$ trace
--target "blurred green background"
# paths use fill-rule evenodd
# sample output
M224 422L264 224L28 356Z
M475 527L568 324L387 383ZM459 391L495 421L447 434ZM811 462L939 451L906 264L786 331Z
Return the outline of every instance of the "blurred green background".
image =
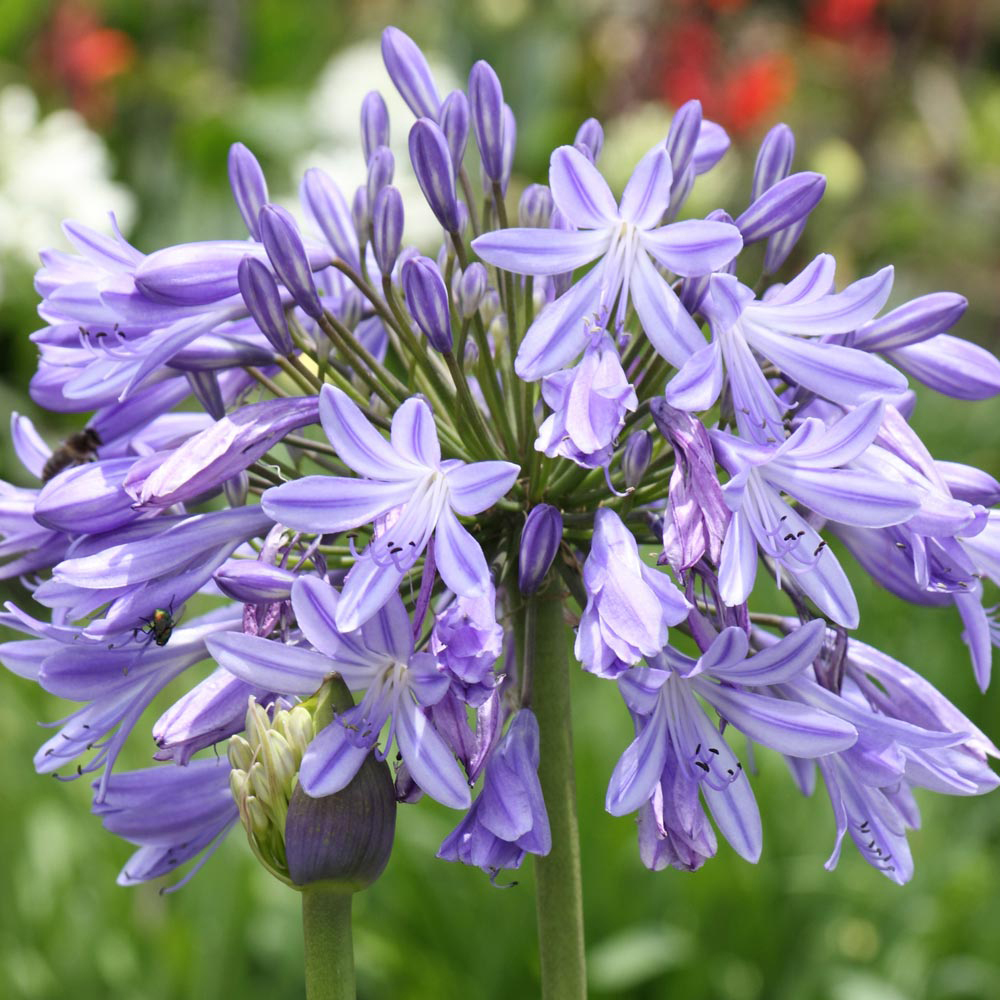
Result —
M379 84L377 44L381 27L394 22L431 52L444 90L459 83L476 57L495 65L520 123L515 185L544 179L549 152L592 113L603 121L608 138L601 165L619 187L639 154L664 135L674 106L695 95L735 139L723 165L697 189L691 211L744 207L757 143L771 123L787 121L799 139L796 169L822 169L830 185L795 258L800 263L822 249L837 255L840 283L890 262L898 267L893 303L943 288L966 294L971 305L957 332L997 350L1000 328L1000 11L990 3L818 0L802 3L600 3L596 0L332 3L315 0L61 0L3 0L0 35L0 336L7 364L0 386L4 409L31 413L54 441L73 423L35 410L25 394L34 354L27 336L37 325L31 279L37 246L59 244L58 221L67 213L98 225L112 207L142 250L181 240L244 235L226 186L225 153L232 140L245 140L265 164L273 194L293 193L298 172L313 158L363 177L355 120L364 91ZM821 867L833 844L833 821L824 795L801 799L778 758L761 755L755 786L765 824L765 853L757 867L740 862L727 847L698 874L647 873L637 859L634 824L603 813L605 782L632 729L611 686L583 674L574 678L574 708L589 958L593 996L738 1000L983 1000L1000 996L1000 800L919 796L926 824L911 836L918 874L901 890L865 865L850 847L833 874ZM0 997L291 998L302 993L298 897L262 873L236 830L196 878L177 894L116 887L113 878L131 851L90 817L88 787L34 776L30 757L46 735L35 723L57 719L68 709L16 677L2 677L0 719L4 755L0 799ZM361 995L374 998L531 996L537 991L531 865L506 889L492 888L483 874L432 858L456 815L427 802L401 809L398 842L385 876L355 904ZM978 695L954 612L910 609L853 574L864 611L860 636L921 670L994 738L1000 737L1000 692ZM925 392L913 422L937 457L979 464L1000 477L1000 403L958 404ZM3 437L3 478L28 486ZM139 726L125 763L138 767L150 759ZM394 140L405 136L408 119L395 119Z

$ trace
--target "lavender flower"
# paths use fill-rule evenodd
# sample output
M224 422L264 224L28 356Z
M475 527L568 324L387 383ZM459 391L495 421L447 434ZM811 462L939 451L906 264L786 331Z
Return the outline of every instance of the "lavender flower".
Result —
M486 234L473 241L473 248L488 263L521 274L550 275L566 272L598 259L598 264L568 292L544 311L527 331L518 351L515 367L522 379L535 380L560 368L575 358L586 345L586 330L581 320L589 313L605 317L617 298L619 325L629 301L633 303L644 330L660 355L677 365L704 346L700 332L652 261L682 276L706 274L728 262L743 245L737 231L727 224L692 220L661 227L660 220L669 202L672 173L669 157L661 146L652 150L641 160L616 207L611 191L592 163L573 147L561 147L552 154L549 185L556 205L575 230L508 229Z
M386 523L351 569L337 611L337 627L348 632L362 625L389 599L434 533L438 568L446 584L456 593L471 598L485 593L490 577L480 546L459 523L455 514L470 516L487 509L508 491L520 469L508 462L442 463L431 410L423 401L412 397L395 413L391 444L384 440L342 390L325 386L320 394L320 415L324 430L343 461L363 478L310 476L267 491L262 498L263 509L275 520L301 530L328 532L356 528L397 511L390 524Z

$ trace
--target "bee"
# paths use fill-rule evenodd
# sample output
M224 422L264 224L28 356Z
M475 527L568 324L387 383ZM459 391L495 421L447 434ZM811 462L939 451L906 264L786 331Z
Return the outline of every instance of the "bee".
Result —
M147 641L153 641L158 646L163 647L169 642L176 623L171 609L155 609L150 617L144 620L144 624L133 631L136 638L140 631L149 637Z
M65 469L92 461L97 457L96 450L102 443L100 436L94 428L88 427L69 436L50 456L43 467L41 478L43 485Z

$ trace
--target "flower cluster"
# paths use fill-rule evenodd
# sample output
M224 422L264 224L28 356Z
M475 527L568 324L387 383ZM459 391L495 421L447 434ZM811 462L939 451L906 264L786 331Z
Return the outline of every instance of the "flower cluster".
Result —
M386 103L373 91L359 106L367 183L347 194L318 168L306 172L296 212L271 202L263 172L246 146L232 147L228 175L248 236L140 252L119 234L65 224L74 252L45 251L36 284L42 298L32 399L56 413L91 413L84 428L51 451L25 416L12 416L12 442L35 487L0 484L0 574L23 577L45 619L9 605L3 621L26 637L0 646L6 668L81 706L37 753L38 771L94 775L94 809L108 828L139 846L120 881L154 879L199 856L242 818L258 857L292 883L330 869L290 813L351 788L377 763L406 804L426 795L463 814L437 854L497 873L551 849L540 703L546 661L534 655L536 608L554 600L579 627L564 639L586 671L616 684L637 734L610 770L607 811L638 816L640 858L650 868L696 869L717 852L716 829L740 856L756 862L762 850L762 822L735 735L784 755L804 792L821 776L834 809L836 861L845 832L873 866L902 884L914 869L904 831L918 822L913 787L966 796L994 788L991 741L912 669L850 636L862 614L833 537L878 581L912 604L956 604L982 688L1000 632L983 603L984 587L1000 581L1000 483L981 470L932 458L911 427L911 378L961 400L1000 393L1000 361L950 333L966 302L943 291L883 311L893 287L890 267L836 290L834 259L825 253L796 271L790 255L826 184L819 174L792 171L793 137L780 125L763 140L748 205L680 220L691 186L726 153L727 134L688 102L615 199L599 168L602 128L592 119L552 154L548 183L526 186L508 224L517 126L493 69L479 61L466 88L442 96L419 48L394 27L381 42L387 72L416 119L407 132L411 166L441 235L439 247L403 247L405 203L395 185ZM156 696L179 676L199 678L155 723L156 765L127 774L115 769L120 748ZM784 608L752 607L760 561L781 587ZM332 709L321 695L337 674L345 694ZM336 837L382 843L386 834L352 835L341 815ZM229 759L209 749L231 739Z

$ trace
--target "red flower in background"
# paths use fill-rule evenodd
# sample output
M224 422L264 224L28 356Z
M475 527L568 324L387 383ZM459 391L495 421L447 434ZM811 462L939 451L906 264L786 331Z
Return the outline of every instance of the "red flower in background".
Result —
M135 47L130 37L123 32L106 26L97 11L84 0L61 0L55 7L48 23L38 40L38 72L48 83L64 92L70 105L92 122L104 122L113 112L113 97L108 88L109 81L130 69L135 59Z

